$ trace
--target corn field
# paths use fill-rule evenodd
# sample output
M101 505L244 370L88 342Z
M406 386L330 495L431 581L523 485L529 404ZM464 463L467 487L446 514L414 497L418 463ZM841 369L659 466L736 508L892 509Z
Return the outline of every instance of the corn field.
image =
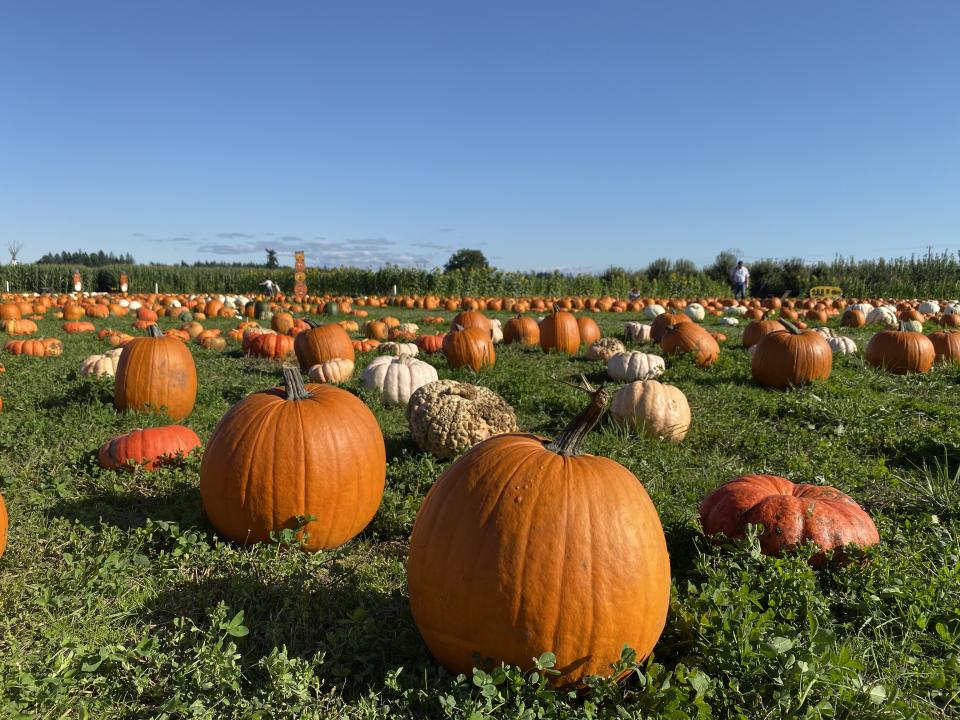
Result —
M659 259L643 270L635 271L613 268L602 274L533 273L475 270L450 273L388 266L375 270L345 267L307 269L307 281L311 294L389 294L395 285L399 294L540 296L545 295L626 295L633 288L648 296L692 296L729 294L725 268L716 266L698 269L688 261ZM960 298L960 252L907 258L864 260L837 258L831 262L806 263L799 259L780 260L766 259L751 263L751 292L758 296L806 295L813 285L836 285L849 297ZM286 292L293 292L293 268L193 267L170 265L116 265L94 268L47 264L0 265L0 288L14 292L71 291L73 270L79 269L85 290L108 291L117 289L121 272L127 272L130 292L195 292L254 293L263 280L272 279Z

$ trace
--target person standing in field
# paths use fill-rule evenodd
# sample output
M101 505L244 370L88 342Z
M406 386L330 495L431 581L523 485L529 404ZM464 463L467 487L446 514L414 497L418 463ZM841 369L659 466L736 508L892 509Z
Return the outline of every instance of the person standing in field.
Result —
M750 275L748 269L741 260L731 272L730 277L733 289L735 299L745 299Z
M265 287L265 293L267 297L272 299L276 290L276 285L270 278L258 284Z

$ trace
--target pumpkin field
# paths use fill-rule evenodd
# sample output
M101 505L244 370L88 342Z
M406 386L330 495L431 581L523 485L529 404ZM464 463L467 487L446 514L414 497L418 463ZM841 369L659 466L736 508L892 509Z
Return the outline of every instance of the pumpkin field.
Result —
M0 718L949 718L960 714L960 304L946 299L837 299L611 298L317 297L304 301L204 294L3 296L0 389Z

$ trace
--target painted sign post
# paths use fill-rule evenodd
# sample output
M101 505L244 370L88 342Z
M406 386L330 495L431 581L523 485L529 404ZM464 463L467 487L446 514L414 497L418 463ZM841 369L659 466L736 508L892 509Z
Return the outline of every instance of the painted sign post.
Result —
M306 282L305 265L305 255L304 251L298 251L293 254L295 254L294 295L297 301L301 302L305 299L308 290Z

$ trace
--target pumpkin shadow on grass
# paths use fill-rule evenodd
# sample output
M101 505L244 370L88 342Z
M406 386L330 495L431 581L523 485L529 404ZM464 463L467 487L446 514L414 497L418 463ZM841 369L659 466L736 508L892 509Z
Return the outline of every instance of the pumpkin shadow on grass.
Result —
M149 626L170 627L176 618L187 618L200 629L220 638L224 632L212 626L211 613L221 601L227 607L226 620L243 610L243 624L250 631L246 636L228 639L236 642L242 665L252 669L246 676L251 693L274 684L258 662L276 649L285 648L288 656L309 660L321 653L324 659L315 669L324 680L339 687L348 700L365 696L371 689L380 691L387 674L399 667L414 668L429 666L432 662L413 621L406 596L398 589L386 590L370 587L359 581L355 570L340 567L335 559L323 573L306 566L278 579L269 568L260 578L251 573L237 574L181 583L166 590L147 605L144 620Z
M177 482L173 487L154 495L146 495L136 489L102 492L77 499L61 500L48 511L50 515L78 521L85 526L95 529L104 525L111 525L124 529L142 528L148 520L177 522L180 526L205 530L209 527L203 518L199 490L194 481Z
M102 380L90 379L85 379L75 385L70 386L67 390L59 394L48 396L41 400L40 405L43 409L56 409L79 405L107 405L112 407L113 399L113 384Z

